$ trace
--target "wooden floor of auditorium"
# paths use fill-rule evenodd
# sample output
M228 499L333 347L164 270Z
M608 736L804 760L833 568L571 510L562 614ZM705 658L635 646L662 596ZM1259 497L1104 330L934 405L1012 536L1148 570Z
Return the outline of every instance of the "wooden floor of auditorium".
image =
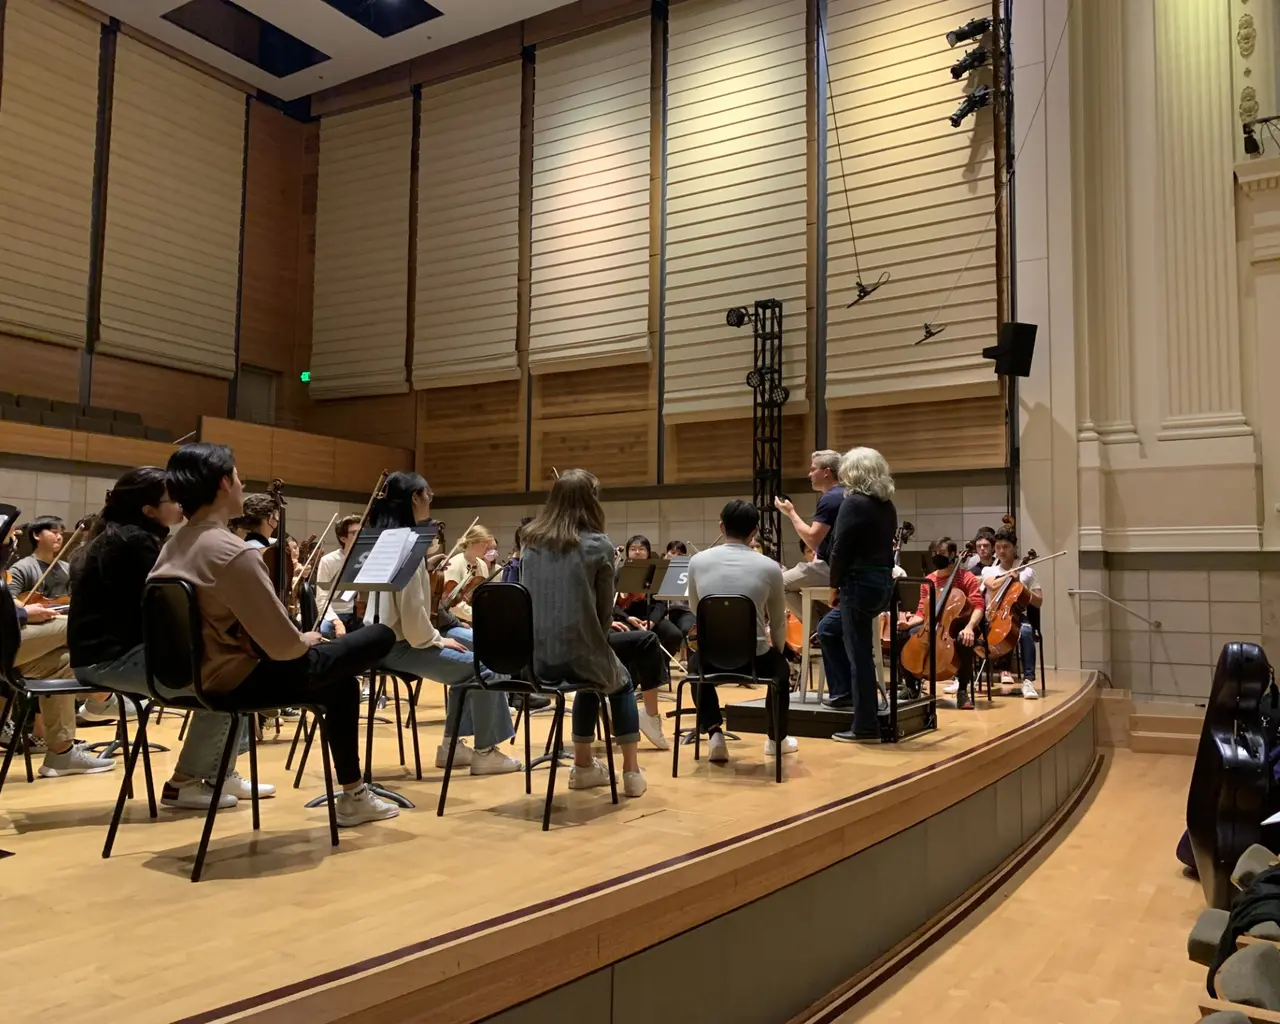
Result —
M324 811L301 806L321 788L320 759L313 758L300 793L288 787L283 766L289 734L261 746L261 777L282 786L278 798L262 803L262 832L252 836L248 803L220 815L201 883L188 882L201 815L161 809L159 821L148 822L144 799L131 803L111 860L99 857L119 773L26 783L18 765L0 797L0 848L16 854L0 860L0 985L9 1021L87 1014L146 1024L204 1015L226 1004L581 890L695 851L932 765L1019 729L1071 701L1085 683L1081 673L1049 673L1049 697L1038 702L1002 698L971 713L941 710L939 730L893 746L865 747L802 738L800 753L786 758L787 783L777 787L756 735L731 744L732 764L717 768L682 754L681 778L670 778L670 753L641 749L650 789L643 799L610 805L607 791L570 793L563 773L549 835L539 831L545 772L535 773L533 797L524 796L521 776L455 779L444 819L434 815L441 773L430 765L442 722L440 687L427 686L422 716L423 782L401 774L392 726L378 726L374 772L418 803L394 821L342 831L340 848L330 852ZM1049 926L1041 937L1033 915L1019 922L1010 945L1011 982L1044 969L1057 948L1053 934L1063 916L1084 905L1093 917L1104 897L1131 914L1159 913L1162 894L1182 892L1165 855L1176 839L1161 801L1185 793L1185 780L1166 770L1169 793L1133 796L1113 837L1116 850L1059 870L1050 905L1033 908ZM1131 880L1139 894L1099 895L1098 879L1112 883L1158 821L1160 870ZM1096 965L1086 949L1062 969L1092 993L1120 976L1113 967L1088 981ZM152 738L176 748L176 720L166 719ZM1157 975L1166 965L1154 948L1133 951ZM154 756L157 782L167 777L173 753ZM545 736L549 715L535 716L535 737ZM721 691L729 700L759 696L742 689ZM1087 1019L1024 1016L982 1019ZM912 1009L904 1017L936 1019Z

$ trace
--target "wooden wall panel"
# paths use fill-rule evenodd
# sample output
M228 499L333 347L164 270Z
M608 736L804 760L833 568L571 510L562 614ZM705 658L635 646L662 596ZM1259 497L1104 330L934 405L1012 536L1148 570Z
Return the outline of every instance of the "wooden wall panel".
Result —
M226 414L228 381L160 366L139 363L98 353L94 358L91 400L93 405L141 413L146 424L171 429L177 437L196 429L201 415L220 416Z
M700 483L716 481L750 481L752 476L752 422L750 417L726 420L669 424L667 430L666 482L671 483ZM808 466L808 442L804 415L783 416L783 476L800 476Z
M235 453L237 468L242 480L259 482L272 480L273 474L272 453L272 427L208 416L201 419L199 439L213 443L229 445Z
M300 224L303 213L303 163L306 126L255 99L250 106L245 212L240 339L240 362L290 375L294 374L295 335L301 324L297 317Z
M535 456L533 490L547 489L555 479L553 469L583 468L593 472L605 487L651 484L649 438L652 415L646 411L612 414L605 420L594 417L575 417L543 420L536 424L533 442Z
M407 394L320 401L312 403L306 408L303 419L303 429L309 432L378 444L413 449L415 441L415 395Z
M78 378L81 352L64 346L0 333L0 390L65 401L78 401Z
M828 442L838 450L862 444L880 450L895 473L1004 467L1005 461L1005 411L1003 397L997 394L956 400L837 409L830 413Z
M577 416L648 409L652 407L650 392L650 363L635 363L595 369L539 375L534 378L534 415L549 417Z
M418 392L420 429L417 465L436 494L469 494L523 491L525 471L523 442L525 430L520 401L521 381L501 381L482 385L469 385Z

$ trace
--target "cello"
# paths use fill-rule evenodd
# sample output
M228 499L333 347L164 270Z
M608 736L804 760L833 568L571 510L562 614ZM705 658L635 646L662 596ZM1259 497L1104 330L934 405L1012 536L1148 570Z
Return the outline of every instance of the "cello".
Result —
M928 670L930 646L935 648L935 669L937 681L952 679L958 670L955 641L956 634L960 631L959 620L968 602L967 595L954 589L954 585L966 559L974 553L975 545L971 539L957 556L942 592L935 606L935 620L936 636L931 634L927 621L913 628L901 651L900 660L903 669L917 679L924 678Z
M272 499L277 515L277 523L271 543L261 553L274 589L282 604L288 611L290 595L294 574L293 557L284 539L287 535L286 520L286 512L287 502L282 493L284 484L282 478L273 479L268 488L268 493Z
M1021 570L1039 557L1033 547L1014 568L1007 571L999 588L987 597L986 609L984 613L987 625L986 632L986 649L988 658L994 659L1003 657L1011 653L1018 641L1021 629L1023 612L1030 602L1030 593L1021 582Z

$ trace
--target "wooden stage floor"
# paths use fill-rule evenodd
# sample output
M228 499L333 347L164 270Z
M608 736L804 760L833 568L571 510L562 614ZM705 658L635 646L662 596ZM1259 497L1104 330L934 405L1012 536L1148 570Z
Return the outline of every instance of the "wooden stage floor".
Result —
M342 831L338 849L329 846L325 811L302 807L321 787L320 758L313 757L301 791L292 790L283 766L291 731L260 746L260 777L281 787L277 798L262 803L262 830L253 836L248 803L220 814L201 883L187 880L203 816L161 808L159 821L148 821L140 779L110 860L99 856L120 773L26 783L18 761L0 799L0 848L16 854L0 861L1 981L8 1020L25 1021L57 1015L105 1015L139 1024L192 1018L210 1022L250 1007L263 993L307 989L309 979L408 947L438 951L465 936L472 947L496 943L487 931L579 899L603 902L637 879L652 893L662 872L767 833L777 824L980 748L992 748L1080 704L1093 690L1082 673L1049 672L1047 700L1000 698L967 714L940 708L940 729L894 746L867 747L806 738L786 763L786 782L777 787L758 735L730 744L731 764L693 763L691 747L682 751L680 779L670 778L670 754L641 747L650 790L643 798L612 806L606 789L572 794L560 774L551 832L539 831L546 770L535 773L533 796L523 793L523 776L454 779L445 818L434 814L442 772L431 766L442 723L441 688L427 685L420 720L425 779L419 783L399 768L394 726L378 726L374 758L375 776L402 791L418 805L392 821ZM167 718L151 737L176 749L176 719ZM442 977L470 968L461 954L433 970ZM154 755L157 786L168 775L174 753ZM535 715L535 744L545 737L550 715ZM725 689L727 700L758 697L751 689ZM324 1015L333 1020L362 1008L354 1002ZM607 912L625 918L626 903Z

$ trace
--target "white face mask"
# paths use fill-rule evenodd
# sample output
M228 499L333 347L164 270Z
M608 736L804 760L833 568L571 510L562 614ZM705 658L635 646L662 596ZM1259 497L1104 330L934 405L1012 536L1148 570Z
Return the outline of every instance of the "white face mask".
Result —
M489 548L484 555L484 560L491 562L495 561L498 553L495 548Z

